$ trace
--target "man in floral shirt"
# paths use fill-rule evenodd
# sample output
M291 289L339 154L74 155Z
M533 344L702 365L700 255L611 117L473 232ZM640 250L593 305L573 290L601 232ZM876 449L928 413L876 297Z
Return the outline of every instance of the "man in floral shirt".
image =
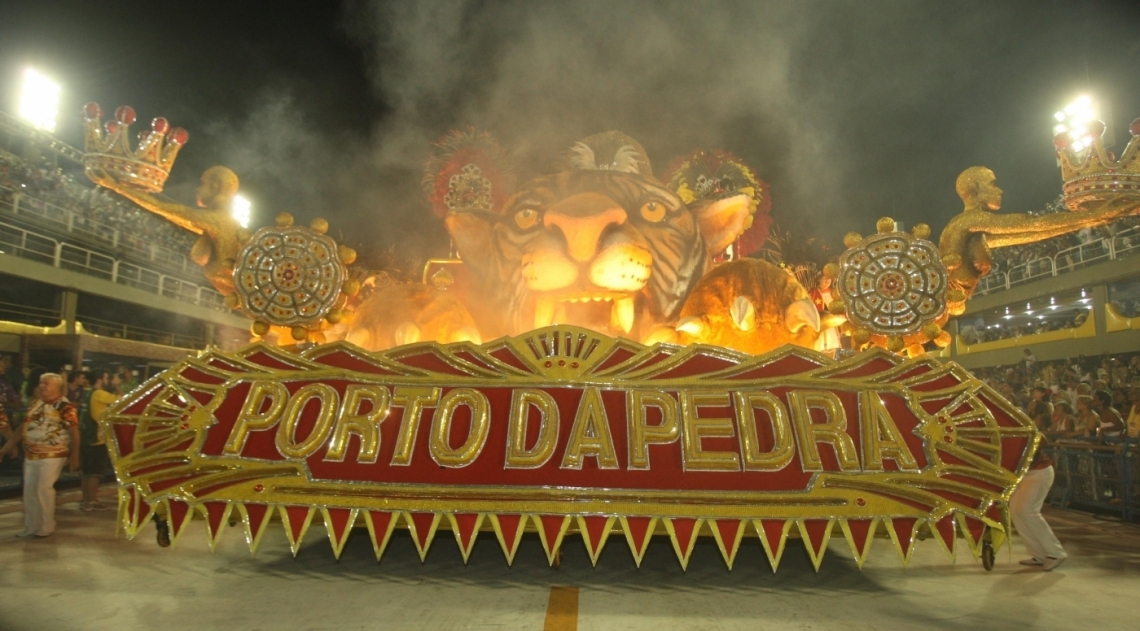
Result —
M65 464L73 471L79 468L80 443L76 408L63 396L64 380L59 374L46 373L40 378L39 399L31 404L19 432L13 435L7 421L0 421L0 432L13 437L0 451L0 460L9 455L14 455L19 444L24 443L25 457L23 473L24 483L25 531L20 536L47 537L55 531L55 497L54 484L59 477Z

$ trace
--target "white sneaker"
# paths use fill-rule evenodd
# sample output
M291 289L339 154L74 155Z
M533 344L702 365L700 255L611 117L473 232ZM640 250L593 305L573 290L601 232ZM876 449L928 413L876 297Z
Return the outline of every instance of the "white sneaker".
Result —
M1019 562L1020 565L1029 566L1042 566L1044 562L1036 558L1030 558L1028 559L1024 559Z
M1043 562L1043 569L1046 571L1051 571L1061 565L1065 561L1066 557L1057 558L1051 557L1047 557Z

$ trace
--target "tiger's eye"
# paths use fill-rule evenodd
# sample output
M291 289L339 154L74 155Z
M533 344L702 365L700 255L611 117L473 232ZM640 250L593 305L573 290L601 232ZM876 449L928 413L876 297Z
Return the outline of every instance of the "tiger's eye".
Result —
M666 209L664 204L655 201L651 201L642 205L640 212L641 216L647 221L655 223L662 221L666 214Z
M518 227L525 230L534 227L538 218L538 212L533 209L528 208L524 208L515 213L514 219Z

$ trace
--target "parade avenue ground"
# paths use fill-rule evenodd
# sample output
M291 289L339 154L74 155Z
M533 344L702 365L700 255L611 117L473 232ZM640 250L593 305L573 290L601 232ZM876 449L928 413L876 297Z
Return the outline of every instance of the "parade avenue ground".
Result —
M422 564L408 534L398 530L378 565L366 532L354 533L338 562L317 519L295 560L279 523L271 525L256 555L251 557L239 527L226 530L214 554L209 551L204 524L196 520L173 548L158 548L150 526L132 542L116 534L114 511L81 513L76 491L60 493L59 530L49 538L17 539L23 517L19 499L0 502L0 631L51 630L324 629L343 631L362 629L646 630L749 629L1123 629L1135 626L1134 594L1140 593L1140 528L1071 511L1046 509L1046 515L1069 553L1068 561L1051 573L1017 564L1027 554L1016 536L1012 555L1003 547L993 571L987 573L959 539L956 564L931 540L918 542L909 567L903 568L889 540L877 540L862 571L857 568L843 538L835 536L817 574L800 542L790 539L778 572L773 574L757 539L745 539L732 571L727 570L711 537L698 542L687 572L681 569L666 537L653 540L639 570L624 545L607 546L594 569L580 540L567 538L561 568L549 568L539 541L528 534L510 568L492 534L479 537L466 567L450 536L438 537Z

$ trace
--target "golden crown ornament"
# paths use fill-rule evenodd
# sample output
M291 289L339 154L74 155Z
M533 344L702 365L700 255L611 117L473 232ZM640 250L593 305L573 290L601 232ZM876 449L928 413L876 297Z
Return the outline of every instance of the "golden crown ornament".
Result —
M1118 160L1110 151L1105 149L1102 137L1106 127L1102 121L1093 121L1087 126L1091 142L1079 151L1074 151L1074 139L1066 132L1059 133L1054 138L1062 173L1064 198L1068 207L1075 211L1082 210L1090 204L1124 196L1140 198L1140 117L1130 124L1131 138Z
M117 181L142 191L161 192L179 151L188 140L189 134L183 128L172 128L166 118L159 117L152 120L150 130L139 132L137 147L132 148L129 131L136 118L135 111L127 105L115 109L114 118L103 124L103 112L99 104L91 102L83 108L85 123L85 168L89 174L103 172L111 176Z

